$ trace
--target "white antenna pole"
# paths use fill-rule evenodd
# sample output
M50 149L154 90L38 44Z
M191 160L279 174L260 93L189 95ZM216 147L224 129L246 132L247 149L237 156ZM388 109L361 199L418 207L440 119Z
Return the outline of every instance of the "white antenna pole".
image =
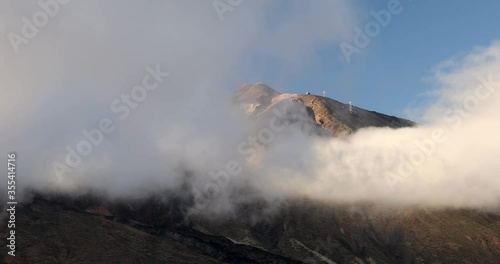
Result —
M323 97L326 97L326 91L323 91Z
M349 112L352 113L353 113L353 108L352 103L353 102L349 101Z

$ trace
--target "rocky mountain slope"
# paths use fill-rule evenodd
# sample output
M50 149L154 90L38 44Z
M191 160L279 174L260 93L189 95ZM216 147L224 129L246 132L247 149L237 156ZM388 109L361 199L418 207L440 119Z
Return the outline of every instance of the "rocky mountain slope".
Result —
M470 210L450 210L432 211L420 209L382 209L366 204L351 205L341 204L333 205L305 199L288 200L279 205L277 211L270 215L261 214L266 205L259 203L243 204L233 216L213 219L200 216L184 217L177 196L167 200L158 197L143 201L104 202L93 196L75 198L49 195L36 197L17 211L18 228L16 258L11 257L2 252L2 263L497 263L500 256L500 215ZM249 220L259 214L264 220L255 223ZM6 235L2 227L2 237Z
M327 131L330 135L337 136L346 136L361 128L368 127L387 127L396 128L414 126L414 122L408 120L370 111L334 100L326 97L308 94L283 94L262 83L258 83L253 85L243 85L233 93L233 101L247 114L254 117L263 116L274 108L285 102L295 102L306 107L307 112L315 123Z

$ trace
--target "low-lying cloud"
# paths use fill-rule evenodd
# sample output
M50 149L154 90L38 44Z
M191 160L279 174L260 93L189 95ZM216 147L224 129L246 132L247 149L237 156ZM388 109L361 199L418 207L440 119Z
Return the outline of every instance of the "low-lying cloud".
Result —
M270 190L278 189L292 195L301 194L322 199L345 202L355 202L372 201L395 205L417 205L439 207L468 207L488 209L498 209L500 204L500 182L498 157L500 157L500 141L497 136L500 132L500 49L500 43L496 42L488 47L478 48L467 56L440 64L436 70L434 79L437 89L432 92L435 101L424 110L421 119L423 123L415 127L399 129L381 128L365 128L345 139L311 139L309 143L294 159L301 163L291 162L287 154L294 148L292 144L284 144L276 147L269 151L265 165L255 173L262 175L273 175Z
M444 63L435 73L436 101L423 112L420 127L402 129L366 128L345 139L317 138L308 136L292 127L273 134L273 139L252 158L240 152L237 146L262 129L235 112L230 100L231 88L240 83L252 55L261 54L284 61L290 68L283 69L282 76L294 71L315 54L316 46L351 39L354 25L353 7L342 1L316 2L290 1L287 10L279 13L281 2L247 1L236 8L221 21L211 2L163 1L127 2L73 1L62 8L28 43L20 45L17 54L6 37L0 44L3 61L0 70L3 96L0 100L1 150L17 152L18 190L59 191L78 194L92 189L111 197L144 197L162 190L192 192L196 189L203 193L210 182L218 184L215 175L232 163L229 183L219 189L219 195L209 198L211 205L202 207L220 211L230 210L234 204L259 196L269 201L304 196L335 202L356 202L367 201L387 204L453 207L498 208L500 190L498 157L500 153L499 121L500 43L476 50L464 58ZM3 9L1 35L23 28L23 16L35 13L40 6L11 1L0 4ZM79 165L69 170L54 169L54 164L68 166L68 145L74 152L84 140L93 144L91 154L82 155ZM143 97L141 91L148 66L170 73ZM102 142L94 145L87 134L103 127L103 119L112 121L113 132L103 134ZM117 100L128 109L127 118L121 118L111 106ZM132 101L128 104L123 98L128 95ZM104 125L108 130L112 126L107 120Z

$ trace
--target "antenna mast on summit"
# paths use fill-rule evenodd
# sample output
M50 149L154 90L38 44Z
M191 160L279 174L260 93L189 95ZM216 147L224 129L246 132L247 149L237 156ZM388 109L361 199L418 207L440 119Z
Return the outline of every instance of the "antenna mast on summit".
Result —
M353 102L349 101L349 112L352 114L354 112L352 103Z
M323 97L326 97L326 91L323 91Z

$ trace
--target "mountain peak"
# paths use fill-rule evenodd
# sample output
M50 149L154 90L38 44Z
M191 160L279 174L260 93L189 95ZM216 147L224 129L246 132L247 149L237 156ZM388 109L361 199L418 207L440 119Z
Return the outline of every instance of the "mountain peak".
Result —
M257 103L261 104L265 103L269 103L273 97L281 94L264 83L256 83L252 85L242 84L233 94L233 100L240 103L244 102L251 103Z
M323 96L311 95L310 93L300 94L295 94L281 93L263 83L256 83L252 85L244 84L233 93L233 100L246 114L254 116L263 116L271 109L284 102L294 102L306 108L308 114L314 123L326 130L333 136L345 136L365 127L389 127L396 128L412 126L416 124L408 120L371 111L349 105Z

